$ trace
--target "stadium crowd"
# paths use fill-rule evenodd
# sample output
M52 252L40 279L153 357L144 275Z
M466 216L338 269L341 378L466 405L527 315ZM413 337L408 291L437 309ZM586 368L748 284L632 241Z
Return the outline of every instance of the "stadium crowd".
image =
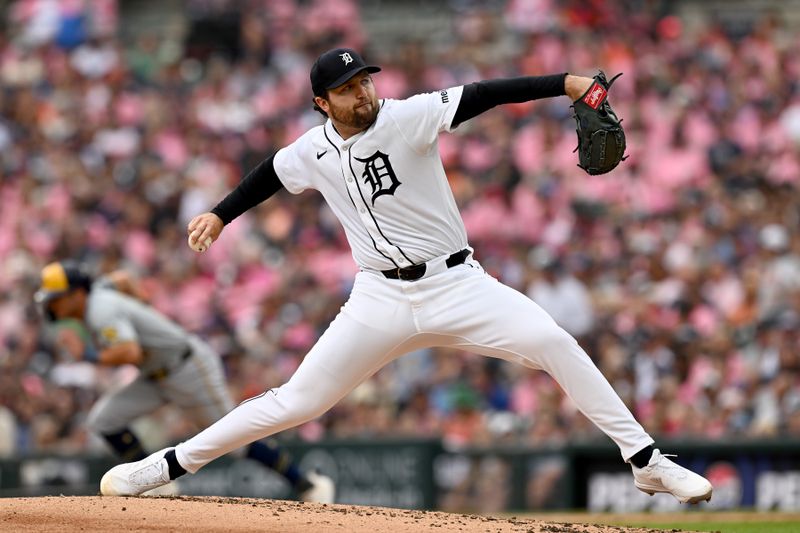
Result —
M118 2L18 0L8 5L0 52L0 455L102 450L102 442L86 434L83 420L99 394L136 373L127 367L110 370L63 360L31 299L42 266L56 259L81 259L99 275L123 267L139 278L147 301L210 341L223 356L233 397L243 399L286 381L345 300L356 268L337 222L318 194L281 195L235 220L206 254L195 254L185 245L185 222L219 201L251 166L323 119L312 110L308 72L315 55L336 44L356 47L385 69L374 77L380 96L397 98L488 78L561 72L624 72L612 91L612 102L626 125L630 158L610 175L591 178L576 167L574 124L566 98L502 107L481 115L440 138L440 150L477 257L491 274L530 296L575 335L648 431L661 437L707 439L800 434L800 314L800 157L800 37L775 16L764 16L737 30L682 19L639 2L563 2L512 0L498 10L455 2L449 43L409 40L394 47L372 46L355 0L187 2L186 24L239 13L235 46L217 49L179 34L148 32L123 40ZM537 446L600 437L545 373L452 350L429 350L408 355L386 367L323 417L284 434L310 440L333 437L442 436L451 447L497 443ZM140 424L144 442L156 447L189 433L178 412L165 410Z

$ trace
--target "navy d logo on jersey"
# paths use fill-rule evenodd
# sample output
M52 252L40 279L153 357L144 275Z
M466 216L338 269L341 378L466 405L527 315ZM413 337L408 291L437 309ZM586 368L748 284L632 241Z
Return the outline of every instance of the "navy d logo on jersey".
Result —
M373 155L365 159L355 158L357 160L365 164L362 176L365 183L371 186L372 192L372 204L374 205L377 197L387 194L391 196L400 184L389 160L388 155L377 150Z

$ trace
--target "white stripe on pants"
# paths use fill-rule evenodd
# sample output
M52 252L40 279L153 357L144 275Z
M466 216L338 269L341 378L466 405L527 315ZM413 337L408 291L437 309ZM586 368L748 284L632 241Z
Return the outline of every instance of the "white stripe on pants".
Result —
M210 427L176 448L178 462L190 472L195 472L214 459L244 445L318 417L384 365L404 353L427 346L451 346L545 370L554 378L582 412L618 445L625 460L654 441L635 419L607 381L574 339L554 322L547 313L527 297L487 275L476 261L470 260L465 264L414 282L385 279L377 274L362 272L358 274L349 300L286 384L242 403Z

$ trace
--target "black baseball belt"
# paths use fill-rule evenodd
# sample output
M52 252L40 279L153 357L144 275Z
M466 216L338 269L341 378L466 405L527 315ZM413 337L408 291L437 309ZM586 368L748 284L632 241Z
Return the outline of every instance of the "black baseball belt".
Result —
M151 380L158 381L165 379L180 368L191 356L193 352L191 345L188 345L181 355L177 364L170 368L163 367L154 370L146 374L146 378Z
M420 264L402 268L397 268L381 271L386 278L393 279L398 279L406 281L414 281L418 280L424 276L427 270L427 263ZM445 260L445 264L448 269L464 263L470 254L470 250L464 249L451 255Z

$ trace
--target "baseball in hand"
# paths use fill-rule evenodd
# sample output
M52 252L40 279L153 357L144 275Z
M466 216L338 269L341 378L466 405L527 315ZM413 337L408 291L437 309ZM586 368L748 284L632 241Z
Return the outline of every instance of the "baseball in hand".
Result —
M201 253L206 251L211 245L213 241L211 237L207 237L203 242L195 241L194 242L192 234L188 238L188 244L191 249L197 252Z

